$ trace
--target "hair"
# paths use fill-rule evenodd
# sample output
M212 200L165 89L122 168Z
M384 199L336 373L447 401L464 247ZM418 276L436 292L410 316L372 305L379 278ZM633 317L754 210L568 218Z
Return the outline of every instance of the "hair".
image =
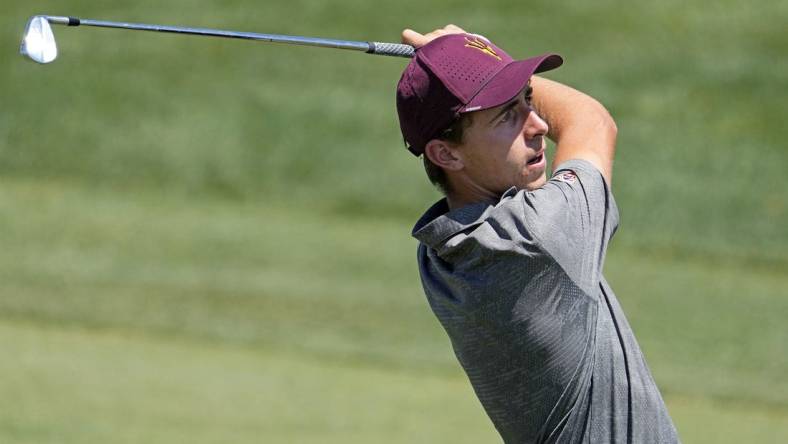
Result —
M456 144L460 144L463 142L464 130L472 124L472 119L470 114L461 114L458 118L453 121L451 125L438 136L437 139ZM425 152L423 155L423 162L426 173L431 183L435 186L446 196L451 190L445 170L431 161Z

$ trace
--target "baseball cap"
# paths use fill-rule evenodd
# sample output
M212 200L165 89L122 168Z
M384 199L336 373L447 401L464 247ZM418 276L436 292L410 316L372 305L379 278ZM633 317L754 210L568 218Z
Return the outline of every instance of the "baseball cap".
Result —
M401 130L409 151L418 156L422 154L428 142L437 137L453 123L461 114L496 107L514 98L525 87L532 74L558 68L564 61L558 54L546 54L522 60L516 60L482 36L471 34L449 34L437 38L417 50L415 55L404 71L397 86L397 108Z

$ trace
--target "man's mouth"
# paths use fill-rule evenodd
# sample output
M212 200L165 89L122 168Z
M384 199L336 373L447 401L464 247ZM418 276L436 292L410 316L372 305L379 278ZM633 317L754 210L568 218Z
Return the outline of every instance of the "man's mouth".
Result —
M540 163L544 158L545 153L542 151L536 156L527 162L528 165L532 165Z

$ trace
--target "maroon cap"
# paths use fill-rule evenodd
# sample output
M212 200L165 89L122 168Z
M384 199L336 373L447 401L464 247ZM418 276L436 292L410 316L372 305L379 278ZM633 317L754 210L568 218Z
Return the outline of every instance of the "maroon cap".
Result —
M469 34L449 34L438 38L420 48L403 73L397 88L397 107L401 131L410 151L417 156L423 153L426 144L447 129L460 114L499 106L515 97L525 87L532 74L558 68L564 61L557 54L547 54L523 60L515 61L505 52L481 36Z

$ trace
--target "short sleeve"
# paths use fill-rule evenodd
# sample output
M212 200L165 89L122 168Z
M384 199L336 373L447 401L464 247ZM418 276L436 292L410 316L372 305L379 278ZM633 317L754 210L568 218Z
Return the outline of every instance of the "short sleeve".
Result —
M552 177L541 189L522 193L526 224L533 235L536 245L553 258L580 287L586 290L590 290L599 284L608 244L618 225L618 211L610 189L601 173L590 163L584 160L572 159L559 165Z

